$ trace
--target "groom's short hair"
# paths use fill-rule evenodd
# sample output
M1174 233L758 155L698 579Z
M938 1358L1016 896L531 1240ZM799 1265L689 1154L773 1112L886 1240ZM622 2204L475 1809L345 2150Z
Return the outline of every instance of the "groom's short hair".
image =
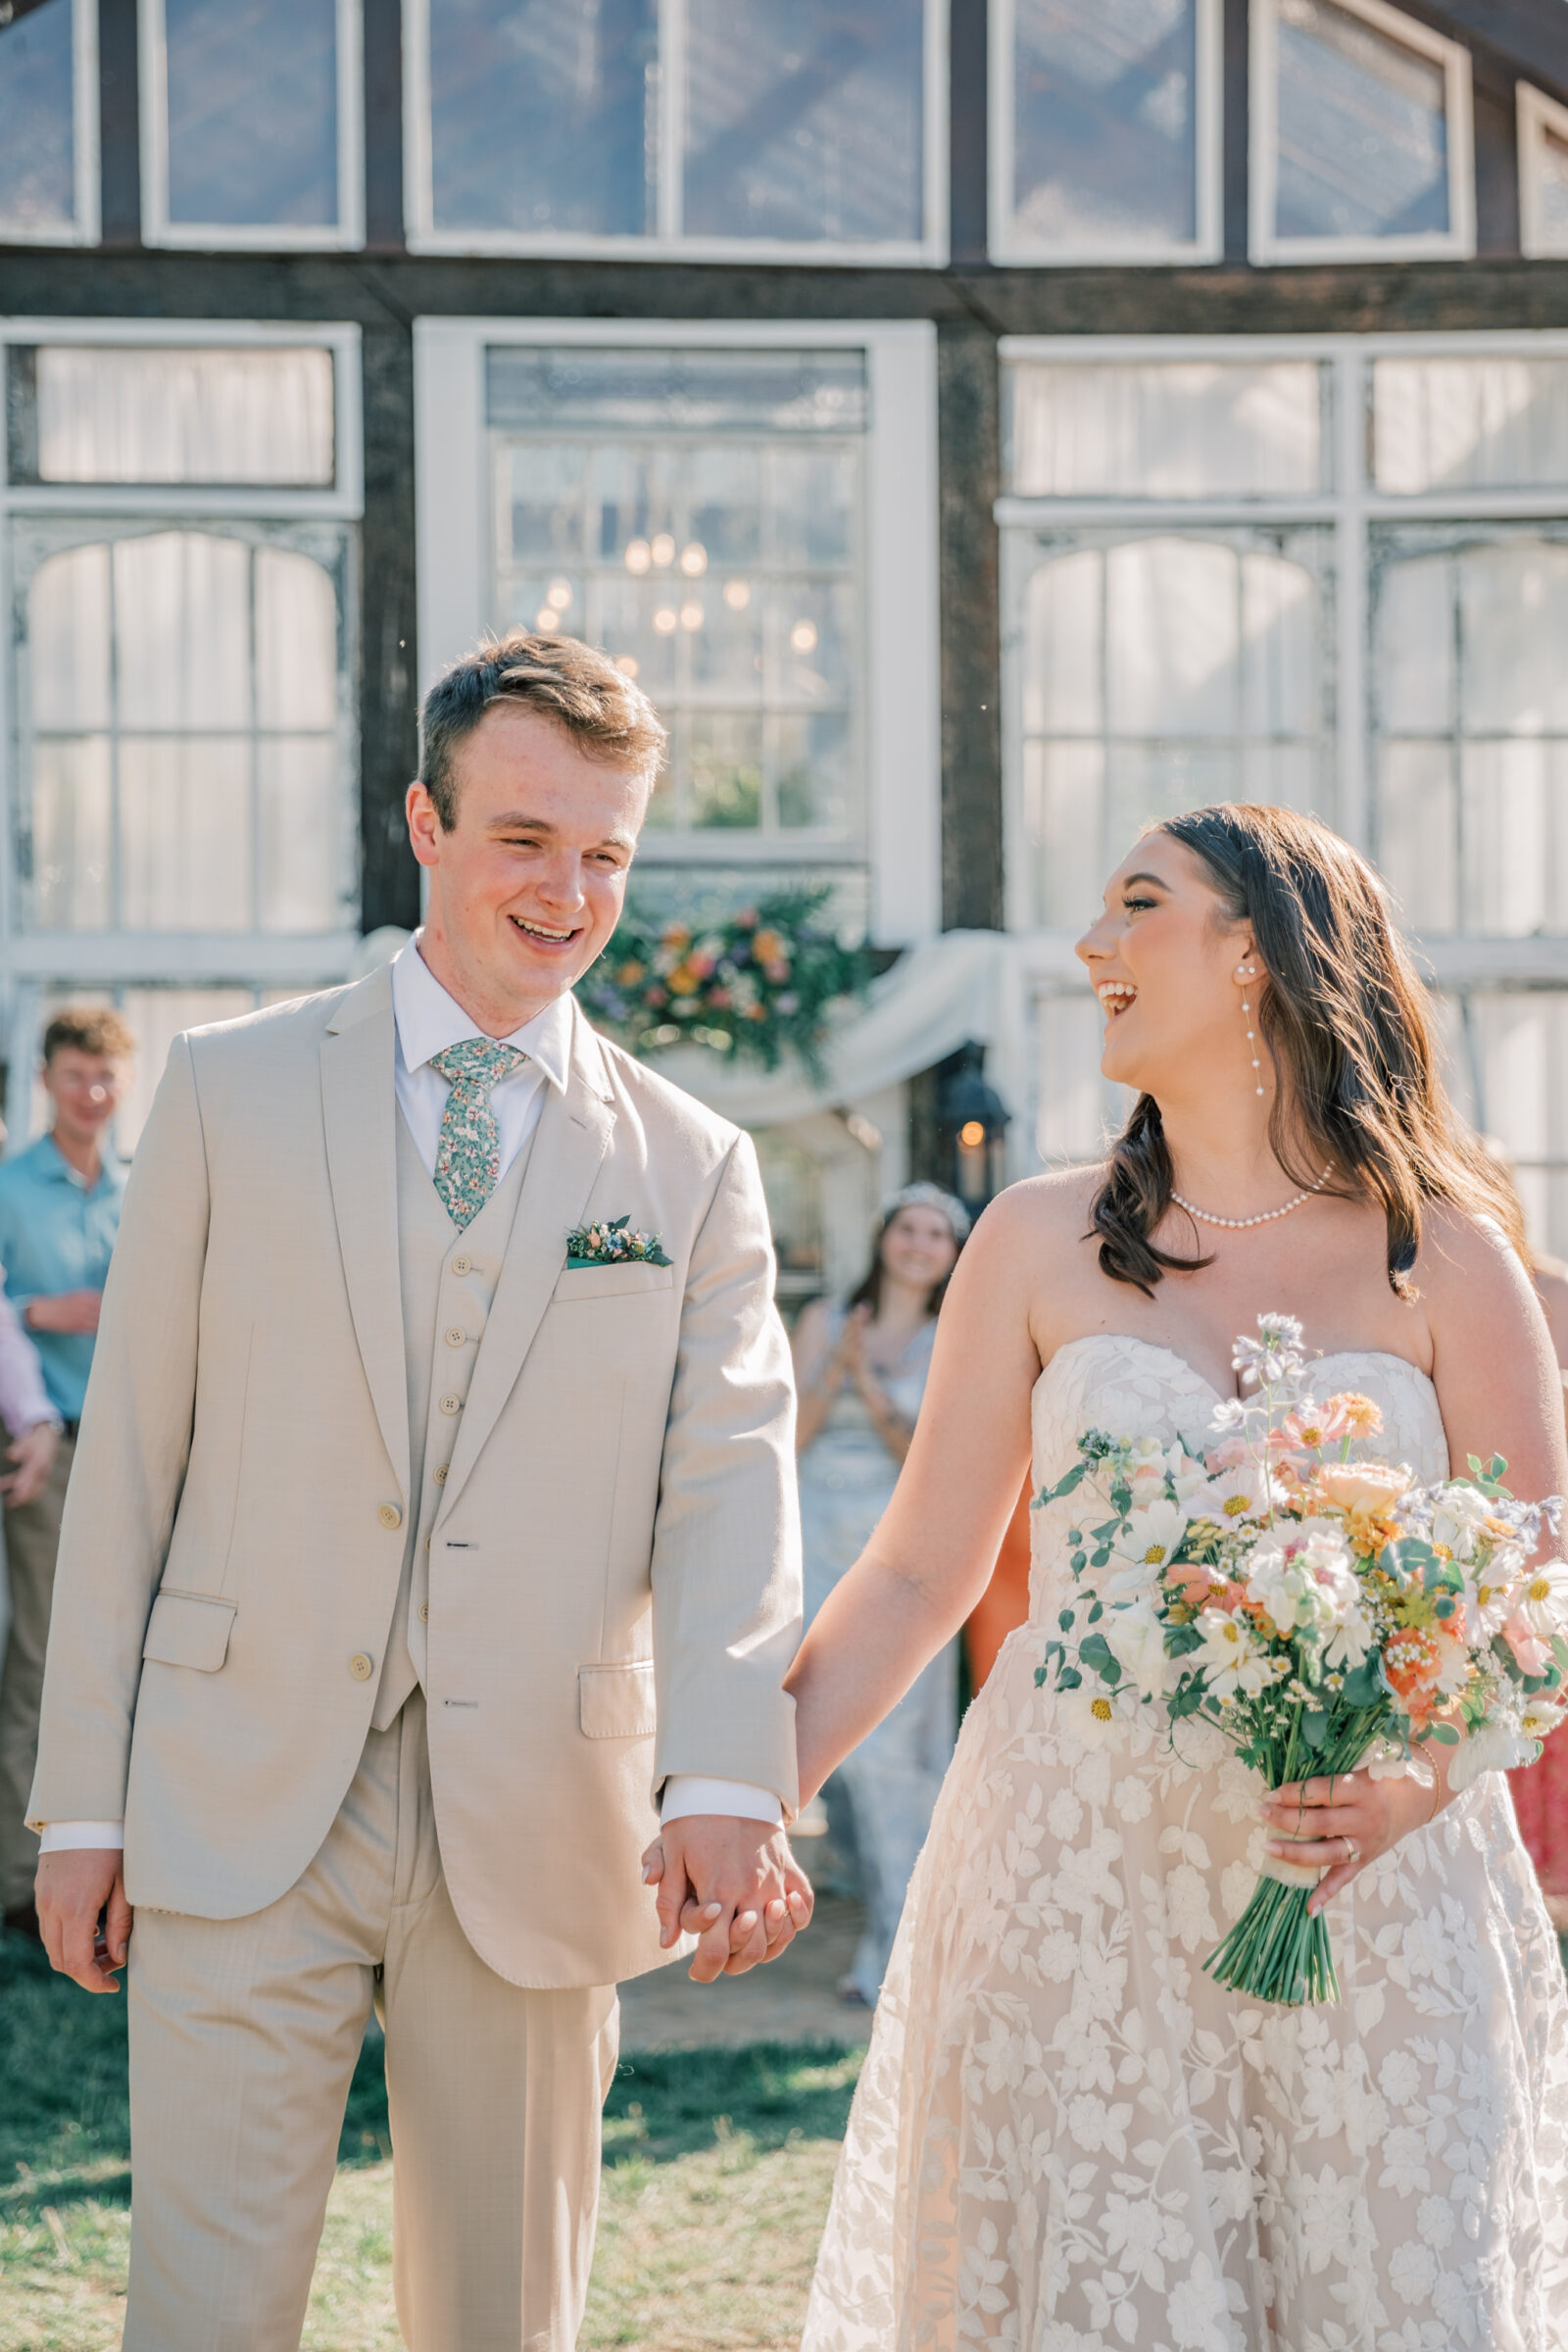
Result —
M421 714L421 779L445 830L451 831L457 822L458 792L454 754L495 704L504 703L535 711L564 729L587 756L617 767L656 773L664 750L666 735L648 697L608 654L569 636L514 630L481 645L452 664L426 696Z

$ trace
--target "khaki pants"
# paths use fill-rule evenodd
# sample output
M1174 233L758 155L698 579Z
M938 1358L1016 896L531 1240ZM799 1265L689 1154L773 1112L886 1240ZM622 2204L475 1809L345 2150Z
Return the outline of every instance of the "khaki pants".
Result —
M298 1884L266 1911L224 1923L143 1909L135 1915L128 1973L133 2221L124 2352L297 2352L348 2090L373 1995L383 2015L394 2163L394 2282L399 2320L409 2352L572 2352L586 2295L599 2190L600 2110L616 2063L619 2013L614 1986L533 1992L511 1985L480 1962L458 1926L442 1874L432 1808L422 1694L416 1692L387 1732L370 1734L358 1774L324 1844Z
M32 1902L39 1842L24 1821L36 1760L40 1701L62 1515L74 1446L62 1436L46 1486L32 1503L3 1511L12 1614L0 1678L0 1907L9 1912Z

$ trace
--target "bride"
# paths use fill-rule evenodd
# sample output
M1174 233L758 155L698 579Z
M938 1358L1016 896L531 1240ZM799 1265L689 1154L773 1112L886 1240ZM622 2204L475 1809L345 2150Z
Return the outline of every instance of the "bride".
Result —
M1270 1803L1209 1726L1184 1725L1181 1757L1152 1727L1105 1745L1034 1678L1066 1585L1065 1504L1035 1514L1031 1609L968 1715L909 1896L844 2149L801 2352L910 2352L989 2345L1014 2352L1557 2352L1568 2345L1568 2011L1559 1957L1498 1774L1451 1795L1444 1779L1312 1781ZM1332 1385L1371 1394L1385 1419L1376 1449L1429 1479L1500 1449L1521 1496L1568 1492L1560 1383L1528 1274L1500 1238L1486 1162L1457 1132L1442 1091L1424 998L1367 864L1323 825L1280 808L1200 809L1145 833L1078 948L1107 1016L1102 1068L1139 1098L1106 1164L1020 1183L989 1209L952 1279L923 1412L897 1494L865 1551L821 1610L794 1667L803 1796L884 1716L979 1597L1031 1448L1036 1491L1062 1474L1086 1426L1200 1442L1217 1401L1235 1393L1231 1341L1266 1310L1298 1316ZM1201 1963L1245 1905L1266 1846L1321 1868L1344 1995L1340 2006L1277 2009L1216 1985Z

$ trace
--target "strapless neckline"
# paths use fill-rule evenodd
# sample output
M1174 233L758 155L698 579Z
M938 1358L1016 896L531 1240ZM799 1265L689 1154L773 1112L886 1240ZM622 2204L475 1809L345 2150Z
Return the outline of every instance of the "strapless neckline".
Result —
M1179 1366L1219 1401L1233 1401L1235 1393L1221 1389L1190 1359L1177 1350L1137 1334L1118 1332L1085 1334L1058 1347L1034 1383L1036 1395L1059 1364L1077 1350L1103 1345L1138 1348ZM1430 1375L1408 1359L1391 1350L1350 1348L1329 1351L1310 1359L1310 1369L1345 1362L1383 1362L1396 1364L1415 1377L1436 1398L1436 1389Z

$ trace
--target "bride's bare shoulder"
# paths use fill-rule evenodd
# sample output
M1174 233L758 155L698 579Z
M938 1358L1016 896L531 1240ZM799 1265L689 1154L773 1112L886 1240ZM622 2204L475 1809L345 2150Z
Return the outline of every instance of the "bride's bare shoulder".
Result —
M1039 1263L1058 1275L1069 1255L1091 1243L1091 1208L1106 1173L1102 1164L1094 1163L1057 1169L1014 1183L998 1196L981 1217L970 1246L983 1259L1004 1254L1012 1265Z

